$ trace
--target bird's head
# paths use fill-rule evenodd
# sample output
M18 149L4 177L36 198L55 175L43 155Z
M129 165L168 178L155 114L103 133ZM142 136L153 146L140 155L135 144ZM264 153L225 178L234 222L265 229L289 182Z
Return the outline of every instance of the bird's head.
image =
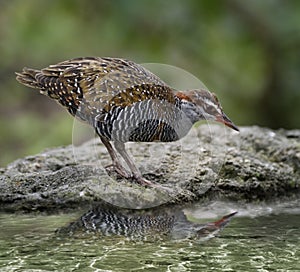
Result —
M222 108L220 104L216 95L206 90L190 90L182 92L177 92L175 95L180 99L181 103L181 109L191 121L193 124L201 120L214 121L220 122L233 129L239 131L238 127L227 117Z

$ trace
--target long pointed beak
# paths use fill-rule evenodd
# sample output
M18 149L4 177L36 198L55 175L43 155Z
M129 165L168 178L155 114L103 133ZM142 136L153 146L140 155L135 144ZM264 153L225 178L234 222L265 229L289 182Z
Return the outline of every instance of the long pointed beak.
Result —
M216 226L219 227L224 227L231 219L236 213L237 215L237 211L234 212L230 214L226 215L219 220L212 223Z
M225 114L224 112L223 115L220 115L216 117L216 121L219 122L220 122L233 129L237 131L239 131L239 129Z
M217 221L213 222L210 222L201 227L197 232L197 234L201 237L205 237L212 233L216 233L220 231L222 229L229 223L232 218L237 212L233 212L233 213L226 215Z

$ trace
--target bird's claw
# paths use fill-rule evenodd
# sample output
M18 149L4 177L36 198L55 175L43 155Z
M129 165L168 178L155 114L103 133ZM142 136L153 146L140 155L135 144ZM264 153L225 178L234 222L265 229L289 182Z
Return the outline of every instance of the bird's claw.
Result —
M138 176L134 177L135 181L139 184L146 187L151 188L156 188L161 190L168 194L173 193L173 190L162 185L154 182L152 182L146 179L142 176Z
M132 175L121 165L117 163L113 164L112 164L105 166L105 169L108 171L114 171L119 175L122 177L127 179L132 177Z
M130 179L141 185L149 188L153 188L162 189L168 192L168 193L173 191L169 188L166 188L163 186L154 182L152 182L149 180L148 180L141 175L133 175L120 164L116 163L112 163L112 164L106 166L105 169L108 171L113 171L123 178L128 179Z
M137 176L133 178L135 179L135 180L138 184L148 187L154 187L156 184L148 180L141 176Z

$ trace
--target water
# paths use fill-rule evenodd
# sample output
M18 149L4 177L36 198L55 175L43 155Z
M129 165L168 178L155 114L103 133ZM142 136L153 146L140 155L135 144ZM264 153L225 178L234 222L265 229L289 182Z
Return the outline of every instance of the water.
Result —
M226 228L215 237L208 239L193 240L193 239L179 240L169 239L154 240L150 238L133 240L125 237L115 236L104 236L92 233L84 233L73 235L56 235L55 230L64 226L80 217L82 213L78 212L74 213L50 215L38 215L0 214L0 271L300 271L300 200L287 203L246 205L230 203L212 202L205 206L198 204L184 211L190 220L211 221L235 209L239 212L232 220Z

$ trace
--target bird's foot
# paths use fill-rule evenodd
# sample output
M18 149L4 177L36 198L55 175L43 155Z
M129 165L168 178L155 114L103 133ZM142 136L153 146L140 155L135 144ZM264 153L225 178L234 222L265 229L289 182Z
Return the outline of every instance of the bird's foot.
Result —
M120 177L131 180L130 179L143 186L150 188L154 188L161 189L169 193L170 192L172 192L173 191L169 188L167 188L157 183L151 181L145 178L140 174L133 174L133 175L127 170L119 163L113 163L111 164L106 166L105 168L108 172L113 171L119 175Z
M173 192L173 190L162 185L154 182L152 182L143 177L144 176L138 175L140 176L134 176L135 181L139 184L146 187L151 188L156 188L161 190L164 191L169 194Z
M142 176L134 176L134 180L139 184L147 187L155 187L156 185L156 184L148 180Z
M105 166L105 169L108 171L113 171L115 172L122 177L127 179L132 177L131 173L124 168L121 164L117 163L115 163Z

